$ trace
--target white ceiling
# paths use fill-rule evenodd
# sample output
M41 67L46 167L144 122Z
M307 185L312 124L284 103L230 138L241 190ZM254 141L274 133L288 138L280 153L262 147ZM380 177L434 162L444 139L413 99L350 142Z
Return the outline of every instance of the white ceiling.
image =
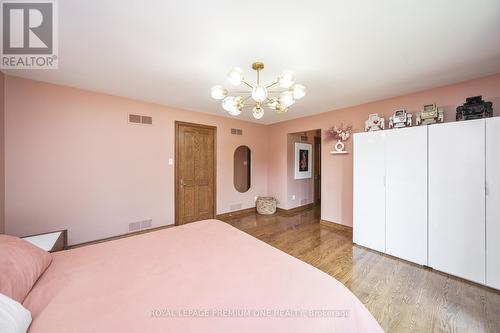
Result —
M248 76L253 75L249 65L255 60L263 60L266 65L262 78L270 83L282 69L294 70L300 83L308 87L308 95L296 103L286 115L278 115L270 111L258 122L268 124L461 81L500 72L500 0L412 0L300 1L170 0L139 1L135 0L59 0L59 70L8 71L9 74L147 101L184 109L230 116L221 109L220 102L210 99L210 87L218 83L230 86L225 75L231 67L238 66L248 70ZM249 112L238 118L254 121Z

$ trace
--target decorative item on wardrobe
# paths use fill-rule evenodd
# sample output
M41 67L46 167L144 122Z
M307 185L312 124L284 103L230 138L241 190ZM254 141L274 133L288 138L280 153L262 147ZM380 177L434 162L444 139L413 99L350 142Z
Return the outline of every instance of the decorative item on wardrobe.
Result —
M482 99L482 96L475 96L466 98L466 102L461 106L456 107L456 120L467 120L485 118L493 116L493 105L491 101L487 102Z
M345 128L343 124L341 124L340 127L335 126L328 130L327 132L327 136L332 138L333 139L337 140L337 141L334 146L335 150L330 152L332 154L345 154L349 153L345 150L345 146L344 142L348 140L350 137L352 133L352 125L346 126Z
M411 113L407 113L406 109L403 108L395 111L394 115L390 116L389 121L389 128L401 128L408 127L412 126L412 115Z
M444 122L444 109L441 107L437 107L436 104L428 104L424 105L421 111L416 113L416 125L427 125L436 123L440 123Z
M368 118L365 122L365 130L366 132L370 131L374 131L381 130L385 129L385 119L377 114L370 114Z

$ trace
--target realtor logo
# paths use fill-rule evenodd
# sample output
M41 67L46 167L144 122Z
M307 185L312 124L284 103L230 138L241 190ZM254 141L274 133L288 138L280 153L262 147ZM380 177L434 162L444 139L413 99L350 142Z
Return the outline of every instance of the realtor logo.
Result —
M1 69L54 69L58 68L57 43L57 10L55 1L51 0L41 1L2 1L1 5L2 29L2 40Z

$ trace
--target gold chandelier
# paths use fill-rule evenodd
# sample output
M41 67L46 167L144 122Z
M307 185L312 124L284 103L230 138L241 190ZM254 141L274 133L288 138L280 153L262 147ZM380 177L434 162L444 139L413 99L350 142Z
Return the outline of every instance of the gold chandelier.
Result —
M260 83L260 72L264 67L263 62L253 62L252 69L256 71L256 84L252 85L246 81L242 69L237 67L233 68L228 74L229 81L235 86L243 84L247 86L250 90L236 91L232 92L233 96L227 89L220 85L212 86L211 95L215 100L222 100L222 105L223 109L233 116L237 116L246 108L252 108L254 119L261 119L264 114L264 107L274 110L279 113L285 113L295 101L305 96L307 90L303 85L295 83L295 74L289 70L285 70L280 74L275 82L265 86ZM270 89L276 86L280 86L276 90Z

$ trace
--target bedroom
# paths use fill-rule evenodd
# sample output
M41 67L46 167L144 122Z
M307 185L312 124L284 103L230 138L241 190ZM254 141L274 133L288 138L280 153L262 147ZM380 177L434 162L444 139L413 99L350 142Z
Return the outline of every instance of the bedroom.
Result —
M493 0L469 1L372 1L252 2L151 1L146 5L132 1L70 1L41 1L50 7L19 1L2 1L2 30L0 186L0 292L4 297L0 307L14 304L23 321L17 328L28 332L149 331L199 332L216 331L419 332L423 331L492 332L500 330L500 239L500 213L493 203L500 199L499 161L500 45L500 2ZM465 105L482 112L457 118L457 108ZM49 255L19 238L29 236L36 245L45 242ZM233 99L224 105L227 96L244 96L243 108ZM395 122L397 110L412 121ZM0 316L1 328L15 325ZM258 214L256 205L265 209L274 214ZM258 82L266 88L252 93ZM195 309L206 317L189 315ZM239 146L247 153L238 158Z

